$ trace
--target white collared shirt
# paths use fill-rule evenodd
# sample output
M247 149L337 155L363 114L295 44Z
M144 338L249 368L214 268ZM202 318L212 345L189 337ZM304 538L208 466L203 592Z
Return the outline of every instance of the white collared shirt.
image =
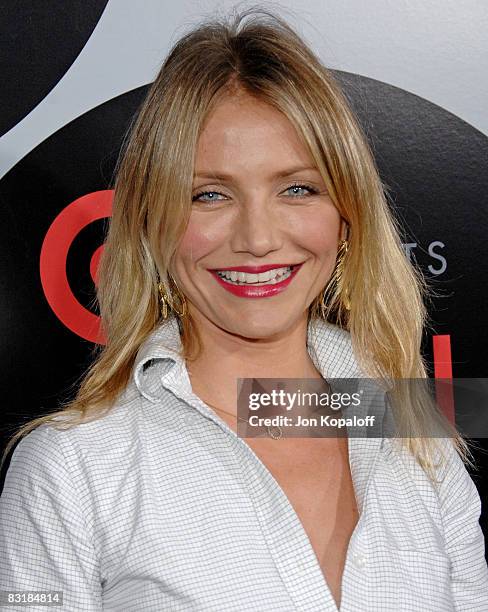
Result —
M0 591L63 591L63 611L202 611L338 612L305 530L284 492L248 444L193 393L185 363L178 353L181 343L176 321L171 319L152 334L139 351L128 387L111 411L102 418L64 431L45 424L27 435L15 448L0 501ZM388 438L349 438L349 460L360 518L350 540L342 581L341 612L445 612L455 610L488 611L488 571L484 556L484 542L479 523L480 499L475 486L457 454L452 450L443 483L434 487L412 457L400 454ZM354 357L349 333L319 320L308 331L308 350L323 378L364 377Z

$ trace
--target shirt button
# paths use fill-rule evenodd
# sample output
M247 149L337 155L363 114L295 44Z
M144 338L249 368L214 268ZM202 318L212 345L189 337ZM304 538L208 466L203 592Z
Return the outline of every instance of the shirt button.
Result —
M360 569L364 568L366 566L367 560L366 556L360 553L354 553L352 559L353 562L356 567Z

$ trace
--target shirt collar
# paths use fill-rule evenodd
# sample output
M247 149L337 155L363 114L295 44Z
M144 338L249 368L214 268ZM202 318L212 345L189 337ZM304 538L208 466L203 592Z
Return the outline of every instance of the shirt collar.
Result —
M165 382L178 380L186 392L191 392L191 386L186 369L184 360L181 355L182 344L177 320L171 317L155 329L141 346L137 354L133 371L134 381L140 393L151 401L158 401L160 384ZM314 364L324 378L361 378L365 377L356 360L352 347L351 337L349 332L321 319L314 319L309 322L307 333L307 348ZM158 375L156 380L153 370L157 364Z

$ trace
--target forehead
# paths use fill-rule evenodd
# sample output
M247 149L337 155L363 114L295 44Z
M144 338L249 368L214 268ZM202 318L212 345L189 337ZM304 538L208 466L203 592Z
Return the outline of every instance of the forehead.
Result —
M307 147L289 119L282 113L270 105L247 94L235 94L227 96L216 104L205 121L197 146L195 170L196 174L204 170L229 168L231 165L236 172L243 168L272 168L279 170L284 165L315 165Z

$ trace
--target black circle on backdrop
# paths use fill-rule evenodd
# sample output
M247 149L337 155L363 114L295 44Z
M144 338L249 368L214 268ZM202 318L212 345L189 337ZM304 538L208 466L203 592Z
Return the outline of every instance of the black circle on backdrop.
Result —
M413 256L445 297L436 301L433 316L439 332L452 334L456 376L485 376L486 363L483 357L486 338L482 317L487 272L484 266L475 267L488 256L484 228L487 215L488 176L483 167L488 156L488 139L468 124L441 108L419 97L384 83L347 73L335 72L369 139L384 183L390 188L392 205L406 226L404 240L418 243ZM56 329L72 349L79 341L57 323L44 300L39 283L38 260L41 244L48 228L59 212L78 197L97 190L109 188L121 141L132 116L143 98L146 88L139 88L107 102L71 122L38 146L19 162L0 182L0 194L7 217L0 230L3 245L7 245L7 252L0 265L6 289L13 299L7 307L18 313L23 311L22 299L16 300L16 294L26 293L25 300L36 302L37 319ZM448 263L446 272L436 278L426 268L433 261L426 249L433 240L442 240L445 244L444 254ZM75 274L73 268L72 289L79 296L94 289L85 285L89 275ZM5 346L14 345L19 333L19 325L5 328ZM60 339L49 329L48 336L58 343ZM41 338L45 332L36 325L36 334ZM23 281L19 287L18 278L20 269ZM464 318L459 314L467 311L470 315ZM40 346L51 346L52 341Z
M62 0L46 2L32 2L32 0L16 0L16 2L2 2L0 16L1 48L10 52L0 54L0 73L2 77L2 112L0 116L0 136L10 129L30 112L50 91L64 75L85 45L98 22L108 0L92 0L88 3L81 0Z
M451 334L455 377L486 377L485 348L488 340L484 317L488 271L484 263L488 258L488 242L484 236L488 211L488 175L485 170L488 157L488 138L454 115L419 97L379 81L341 72L335 72L369 139L383 181L389 188L394 211L404 222L404 240L417 243L415 259L445 297L434 299L431 314L437 333ZM3 368L0 377L4 390L5 420L12 422L18 417L32 416L56 407L56 398L62 396L66 385L77 377L88 363L93 345L77 337L60 323L52 313L43 295L39 279L39 253L46 231L59 212L80 196L109 187L119 148L130 120L147 89L140 88L111 100L80 117L58 131L23 158L0 182L0 196L6 220L0 226L0 243L5 256L0 258L0 277L3 283L4 316L1 322ZM91 250L100 236L95 227L80 238L69 258L71 288L80 299L94 289L87 272L78 274L79 266L88 266L90 252L85 257L80 254L83 248ZM432 261L427 247L436 240L444 241L447 270L435 279L427 270ZM427 361L432 363L431 344L424 345ZM22 406L18 401L18 389L23 389Z

